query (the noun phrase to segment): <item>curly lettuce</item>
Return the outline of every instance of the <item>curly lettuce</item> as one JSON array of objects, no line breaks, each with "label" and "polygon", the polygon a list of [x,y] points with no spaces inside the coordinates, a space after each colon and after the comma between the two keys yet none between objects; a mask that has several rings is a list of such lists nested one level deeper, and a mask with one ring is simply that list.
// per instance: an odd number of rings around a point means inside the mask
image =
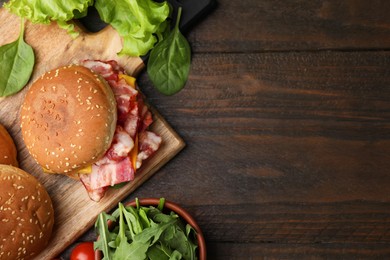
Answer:
[{"label": "curly lettuce", "polygon": [[34,23],[48,24],[54,21],[62,28],[66,30],[72,37],[76,37],[78,34],[74,28],[74,24],[70,22],[73,19],[77,19],[83,17],[87,14],[87,10],[89,6],[93,5],[94,1],[92,0],[78,0],[58,1],[36,0],[11,0],[3,5],[11,12],[19,16],[27,19]]},{"label": "curly lettuce", "polygon": [[113,27],[123,39],[123,47],[119,54],[122,55],[139,56],[147,54],[149,50],[151,50],[157,41],[162,39],[162,37],[169,28],[169,22],[167,19],[171,12],[169,4],[166,1],[161,3],[150,0],[95,0],[95,6],[102,20]]}]

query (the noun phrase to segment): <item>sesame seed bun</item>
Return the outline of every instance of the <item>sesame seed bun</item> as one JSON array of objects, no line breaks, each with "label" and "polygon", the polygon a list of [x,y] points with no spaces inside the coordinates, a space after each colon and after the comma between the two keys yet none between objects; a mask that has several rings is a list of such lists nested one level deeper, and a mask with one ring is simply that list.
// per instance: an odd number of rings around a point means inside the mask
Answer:
[{"label": "sesame seed bun", "polygon": [[27,93],[20,112],[22,134],[25,144],[33,158],[44,168],[51,172],[68,174],[76,171],[100,159],[110,147],[115,130],[117,118],[116,103],[114,95],[108,83],[89,69],[82,66],[72,65],[47,72],[34,82]]},{"label": "sesame seed bun", "polygon": [[51,200],[45,188],[39,183],[35,177],[18,168],[7,165],[0,165],[0,221],[1,225],[0,232],[0,259],[31,259],[45,248],[51,236],[54,220],[54,214]]},{"label": "sesame seed bun", "polygon": [[12,138],[7,131],[4,126],[0,124],[0,164],[5,164],[9,165],[18,166],[17,157],[17,151],[14,142]]}]

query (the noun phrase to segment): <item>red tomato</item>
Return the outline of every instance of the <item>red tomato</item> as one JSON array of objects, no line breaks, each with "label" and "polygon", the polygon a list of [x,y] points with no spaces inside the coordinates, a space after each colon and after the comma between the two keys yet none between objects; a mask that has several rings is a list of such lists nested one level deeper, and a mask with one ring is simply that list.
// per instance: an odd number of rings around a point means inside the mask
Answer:
[{"label": "red tomato", "polygon": [[94,260],[95,258],[95,254],[93,246],[93,242],[81,242],[83,243],[79,243],[73,250],[70,257],[70,260]]}]

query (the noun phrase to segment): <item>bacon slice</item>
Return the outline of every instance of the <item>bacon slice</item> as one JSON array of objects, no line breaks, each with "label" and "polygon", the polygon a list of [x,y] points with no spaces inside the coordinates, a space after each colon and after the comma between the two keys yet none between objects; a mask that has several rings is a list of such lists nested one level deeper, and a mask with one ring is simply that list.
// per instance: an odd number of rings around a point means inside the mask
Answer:
[{"label": "bacon slice", "polygon": [[134,170],[128,157],[127,157],[122,160],[118,162],[113,162],[100,165],[92,164],[92,172],[89,174],[83,174],[81,179],[85,185],[85,183],[93,190],[103,188],[108,186],[112,186],[119,183],[130,181],[134,179]]},{"label": "bacon slice", "polygon": [[[116,129],[113,139],[113,141],[110,147],[106,153],[105,157],[113,161],[120,161],[127,157],[130,151],[133,149],[134,145],[134,141],[131,137],[121,126],[117,126]],[[99,165],[99,162],[94,163]]]},{"label": "bacon slice", "polygon": [[[124,79],[119,78],[119,73],[124,73],[124,70],[114,61],[107,61],[107,62],[91,60],[82,61],[82,65],[89,68],[104,78],[112,88],[117,102],[118,114],[117,126],[111,146],[103,157],[92,165],[92,173],[88,174],[80,174],[80,179],[85,187],[91,199],[95,201],[100,201],[108,187],[117,184],[130,181],[134,179],[135,170],[141,166],[143,161],[150,157],[159,147],[161,143],[161,137],[152,132],[146,130],[153,121],[152,115],[138,91],[127,84]],[[134,141],[138,134],[139,150],[136,165],[132,165],[129,155],[134,146]]]},{"label": "bacon slice", "polygon": [[113,186],[119,183],[131,181],[134,179],[134,170],[128,157],[119,162],[113,162],[100,165],[92,164],[92,172],[89,174],[81,174],[80,179],[87,191],[90,198],[97,202],[103,197],[108,186]]},{"label": "bacon slice", "polygon": [[84,186],[91,200],[98,202],[99,201],[104,197],[106,189],[108,189],[108,186],[97,189],[92,189],[91,186],[91,181],[90,177],[87,177],[90,175],[84,174],[80,174],[80,180]]},{"label": "bacon slice", "polygon": [[134,140],[135,136],[139,130],[140,119],[138,106],[133,106],[135,107],[131,110],[123,124],[126,131]]},{"label": "bacon slice", "polygon": [[158,150],[162,141],[161,137],[152,132],[148,131],[144,131],[139,134],[139,152],[137,158],[136,169],[137,169],[141,168],[142,162],[148,158]]}]

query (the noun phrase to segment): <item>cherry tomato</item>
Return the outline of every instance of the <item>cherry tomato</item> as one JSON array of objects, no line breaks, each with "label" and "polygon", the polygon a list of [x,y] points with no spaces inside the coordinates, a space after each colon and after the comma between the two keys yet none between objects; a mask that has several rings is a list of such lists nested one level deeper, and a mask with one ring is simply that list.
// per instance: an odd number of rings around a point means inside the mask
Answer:
[{"label": "cherry tomato", "polygon": [[73,250],[70,257],[70,260],[94,260],[95,258],[95,254],[93,246],[93,242],[81,242],[83,243],[79,243]]}]

